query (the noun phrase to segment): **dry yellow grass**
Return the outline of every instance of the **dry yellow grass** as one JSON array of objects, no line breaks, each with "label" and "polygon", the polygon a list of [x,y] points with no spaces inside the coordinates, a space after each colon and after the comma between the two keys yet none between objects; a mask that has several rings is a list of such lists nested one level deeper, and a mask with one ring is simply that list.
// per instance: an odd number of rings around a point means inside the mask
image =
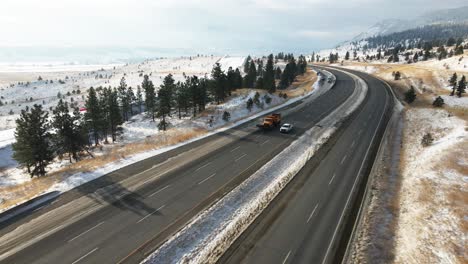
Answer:
[{"label": "dry yellow grass", "polygon": [[296,80],[289,88],[285,90],[279,91],[276,93],[283,92],[281,93],[286,93],[289,98],[292,98],[304,95],[309,92],[313,89],[312,85],[316,82],[317,78],[317,76],[315,72],[309,69],[307,69],[306,73],[303,75],[298,76]]}]

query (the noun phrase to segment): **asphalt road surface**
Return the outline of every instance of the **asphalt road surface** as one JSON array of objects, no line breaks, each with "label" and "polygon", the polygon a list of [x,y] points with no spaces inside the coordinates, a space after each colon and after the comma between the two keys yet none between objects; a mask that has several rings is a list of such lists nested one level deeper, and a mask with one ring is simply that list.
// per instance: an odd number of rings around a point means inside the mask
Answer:
[{"label": "asphalt road surface", "polygon": [[[333,71],[337,78],[336,86],[313,101],[307,99],[279,111],[284,114],[282,121],[294,124],[295,128],[292,134],[280,134],[278,129],[267,132],[258,131],[253,121],[121,169],[75,189],[60,196],[56,199],[0,224],[0,263],[114,263],[119,262],[134,263],[139,261],[178,230],[199,212],[217,200],[245,179],[282,150],[305,131],[314,125],[349,97],[354,89],[354,81],[344,73]],[[342,186],[343,177],[352,177],[351,172],[345,172],[359,166],[360,155],[348,155],[343,161],[349,168],[332,159],[326,162],[331,168],[337,168],[336,179],[331,184],[337,193],[345,193],[349,185]],[[366,139],[382,106],[374,100],[369,101],[376,108],[369,116],[368,124],[363,127],[353,146],[357,154],[361,154],[367,143]],[[341,204],[340,195],[327,201],[317,199],[317,214],[325,212],[323,208]],[[320,181],[330,181],[325,174],[317,178],[318,182],[312,183],[312,188],[325,188]],[[277,254],[275,259],[284,257]],[[303,209],[310,213],[308,207]],[[316,221],[316,216],[310,221]]]},{"label": "asphalt road surface", "polygon": [[353,203],[352,195],[364,181],[360,180],[374,159],[371,148],[379,145],[382,133],[386,125],[385,115],[392,105],[391,94],[382,82],[366,74],[354,72],[368,83],[369,89],[368,98],[360,109],[332,140],[327,148],[310,160],[307,164],[244,233],[236,241],[222,257],[218,263],[283,263],[332,263],[338,261],[334,258],[336,253],[336,243],[340,238],[341,233],[339,227],[343,221],[348,221],[346,211]]}]

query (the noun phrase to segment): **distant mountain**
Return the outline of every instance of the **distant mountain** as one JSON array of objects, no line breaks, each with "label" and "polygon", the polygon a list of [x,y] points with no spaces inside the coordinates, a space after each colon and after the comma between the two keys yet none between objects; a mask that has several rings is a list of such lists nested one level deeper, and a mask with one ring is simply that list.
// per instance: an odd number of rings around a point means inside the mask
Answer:
[{"label": "distant mountain", "polygon": [[449,9],[439,10],[426,13],[414,19],[410,19],[406,20],[402,19],[387,19],[377,23],[371,27],[366,31],[361,33],[352,39],[351,42],[353,42],[366,39],[370,37],[379,36],[384,36],[392,33],[399,32],[427,25],[438,24],[457,24],[468,23],[468,5],[463,7]]}]

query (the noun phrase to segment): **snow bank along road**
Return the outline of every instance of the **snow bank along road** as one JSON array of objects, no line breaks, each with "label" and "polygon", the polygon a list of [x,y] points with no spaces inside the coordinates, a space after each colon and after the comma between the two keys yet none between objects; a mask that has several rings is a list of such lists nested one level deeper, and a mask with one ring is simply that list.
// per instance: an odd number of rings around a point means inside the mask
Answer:
[{"label": "snow bank along road", "polygon": [[10,219],[0,224],[0,263],[113,263],[121,261],[133,264],[141,260],[182,227],[195,215],[212,204],[244,180],[268,161],[348,98],[354,90],[354,81],[342,73],[336,71],[337,81],[335,87],[322,94],[314,100],[310,97],[287,107],[281,110],[284,121],[295,124],[295,132],[289,135],[282,135],[276,130],[264,133],[257,130],[253,121],[126,167],[81,186],[60,196],[46,204]]},{"label": "snow bank along road", "polygon": [[368,172],[371,167],[383,133],[385,129],[393,102],[393,97],[385,84],[369,75],[357,72],[353,72],[367,82],[369,89],[368,97],[359,110],[340,129],[330,140],[306,165],[238,239],[220,259],[219,263],[337,263],[342,253],[342,239],[346,239],[353,222],[353,205],[360,202],[357,194],[366,181]]}]

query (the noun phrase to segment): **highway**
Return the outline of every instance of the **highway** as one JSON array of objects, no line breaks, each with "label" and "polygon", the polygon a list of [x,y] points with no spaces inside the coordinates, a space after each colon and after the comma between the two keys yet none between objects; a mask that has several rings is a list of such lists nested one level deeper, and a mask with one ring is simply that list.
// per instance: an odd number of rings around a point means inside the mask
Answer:
[{"label": "highway", "polygon": [[369,89],[368,98],[352,119],[345,123],[337,135],[333,137],[329,145],[309,161],[306,165],[244,233],[239,237],[225,254],[220,258],[219,263],[266,263],[270,264],[279,263],[336,263],[341,260],[334,258],[337,253],[337,248],[342,238],[346,239],[341,231],[341,225],[349,221],[347,209],[354,205],[354,195],[366,178],[373,161],[376,148],[380,144],[381,137],[387,122],[385,114],[392,106],[391,94],[383,83],[375,78],[363,73],[353,72],[367,82]]},{"label": "highway", "polygon": [[[335,87],[314,100],[306,99],[280,110],[283,115],[284,122],[292,122],[295,126],[294,133],[287,135],[281,134],[277,131],[261,132],[255,126],[256,120],[123,168],[64,194],[56,199],[0,224],[0,263],[137,263],[169,237],[181,228],[194,216],[231,190],[282,150],[305,131],[313,126],[350,96],[354,89],[354,81],[347,75],[337,71],[332,72],[338,77]],[[369,128],[363,127],[361,133],[363,138],[367,136],[382,105],[370,100],[375,109],[368,122]],[[338,192],[345,192],[347,187],[339,184],[344,176],[339,171],[333,184]],[[359,162],[360,155],[350,155],[342,161],[353,168],[358,165],[353,162]],[[355,148],[360,151],[367,142],[356,139]],[[316,213],[323,212],[323,206],[335,206],[323,200]],[[330,161],[331,168],[344,166],[338,166]]]}]

